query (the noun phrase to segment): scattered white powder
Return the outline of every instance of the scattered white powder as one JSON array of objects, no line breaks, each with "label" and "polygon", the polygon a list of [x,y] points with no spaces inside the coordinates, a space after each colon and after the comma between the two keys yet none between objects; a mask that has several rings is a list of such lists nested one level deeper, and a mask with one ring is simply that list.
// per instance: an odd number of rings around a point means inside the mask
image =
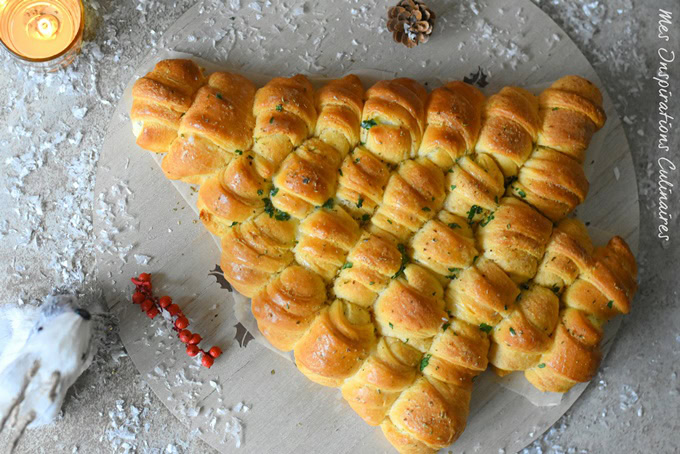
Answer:
[{"label": "scattered white powder", "polygon": [[89,108],[85,107],[73,107],[71,111],[74,117],[79,120],[82,120],[85,116]]},{"label": "scattered white powder", "polygon": [[149,263],[152,259],[153,258],[147,255],[135,254],[134,257],[136,261],[137,264],[145,266],[149,264]]}]

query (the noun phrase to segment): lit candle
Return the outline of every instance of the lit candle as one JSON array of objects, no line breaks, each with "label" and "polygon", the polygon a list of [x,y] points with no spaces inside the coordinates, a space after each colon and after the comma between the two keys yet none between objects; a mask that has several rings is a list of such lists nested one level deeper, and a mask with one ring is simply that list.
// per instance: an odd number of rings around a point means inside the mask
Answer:
[{"label": "lit candle", "polygon": [[80,48],[84,23],[82,0],[0,0],[0,39],[7,49],[15,56],[27,62],[47,63],[46,67],[62,66],[71,61]]}]

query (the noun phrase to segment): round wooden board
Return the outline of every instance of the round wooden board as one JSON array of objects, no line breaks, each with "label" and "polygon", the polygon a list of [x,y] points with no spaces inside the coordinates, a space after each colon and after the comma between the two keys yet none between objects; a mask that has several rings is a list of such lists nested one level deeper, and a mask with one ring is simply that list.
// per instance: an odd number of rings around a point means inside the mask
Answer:
[{"label": "round wooden board", "polygon": [[[195,433],[221,452],[233,452],[235,444],[224,431],[234,414],[245,423],[245,452],[322,452],[326,453],[393,452],[379,430],[366,425],[343,401],[338,390],[317,386],[297,371],[293,363],[250,340],[244,329],[238,329],[232,308],[233,298],[216,268],[220,252],[212,236],[196,220],[191,190],[179,188],[163,177],[155,157],[136,147],[128,116],[129,90],[112,118],[98,165],[95,202],[95,228],[101,243],[98,259],[97,276],[111,306],[121,319],[120,335],[133,361],[159,398],[185,425],[199,429]],[[160,42],[163,47],[185,52],[216,62],[224,69],[250,74],[289,75],[300,72],[316,76],[336,77],[356,70],[375,69],[421,81],[431,89],[448,80],[462,79],[481,68],[488,77],[487,95],[506,85],[541,86],[566,74],[580,74],[604,88],[592,67],[560,28],[529,1],[489,0],[477,14],[468,5],[428,2],[438,15],[436,32],[428,44],[411,50],[393,43],[389,34],[375,31],[384,28],[385,5],[370,1],[336,8],[323,1],[267,6],[262,2],[251,2],[238,14],[223,6],[214,10],[199,2],[168,30]],[[578,209],[578,216],[589,223],[595,243],[602,243],[614,234],[622,235],[637,252],[639,226],[637,187],[630,151],[613,105],[605,91],[604,102],[609,121],[598,134],[599,146],[588,151],[587,172],[591,185],[587,202]],[[587,385],[577,386],[552,407],[535,407],[525,398],[498,385],[487,373],[479,380],[473,394],[467,430],[451,449],[456,452],[514,452],[523,448],[551,426],[572,405]],[[129,302],[131,287],[128,278],[142,271],[153,272],[157,291],[173,295],[208,344],[220,345],[225,353],[210,371],[202,368],[184,354],[182,346],[159,319],[152,323]],[[514,45],[529,58],[512,68],[507,58]],[[145,72],[163,54],[154,51],[130,80]],[[222,412],[242,401],[253,408],[248,413]],[[138,264],[135,254],[152,256],[148,266]]]}]

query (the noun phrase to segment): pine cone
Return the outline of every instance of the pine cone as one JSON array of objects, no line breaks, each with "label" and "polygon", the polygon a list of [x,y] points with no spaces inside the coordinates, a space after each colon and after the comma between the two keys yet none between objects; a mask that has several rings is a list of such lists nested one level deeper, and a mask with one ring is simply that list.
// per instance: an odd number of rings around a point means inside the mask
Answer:
[{"label": "pine cone", "polygon": [[393,32],[393,37],[395,42],[399,42],[410,48],[414,47],[420,43],[426,43],[433,29],[435,18],[435,13],[426,7],[424,2],[417,0],[401,0],[397,5],[389,9],[387,27],[389,31]]}]

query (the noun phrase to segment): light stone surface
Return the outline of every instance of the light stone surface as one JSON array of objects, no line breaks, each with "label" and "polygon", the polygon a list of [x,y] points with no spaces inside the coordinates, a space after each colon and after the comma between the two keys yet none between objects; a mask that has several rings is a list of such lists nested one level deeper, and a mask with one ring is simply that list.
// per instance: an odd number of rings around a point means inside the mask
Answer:
[{"label": "light stone surface", "polygon": [[[678,413],[680,406],[680,320],[678,274],[680,230],[677,221],[680,211],[677,195],[671,194],[671,245],[665,249],[656,237],[657,186],[657,85],[652,79],[659,66],[657,50],[661,45],[676,51],[676,62],[669,64],[673,88],[680,87],[680,5],[675,1],[590,0],[552,1],[534,1],[566,31],[593,65],[615,103],[625,129],[635,163],[641,202],[640,285],[632,313],[625,318],[616,342],[598,374],[581,398],[549,432],[527,448],[526,453],[677,452],[680,448]],[[4,290],[0,303],[32,303],[55,287],[77,288],[93,299],[97,293],[93,282],[94,252],[101,234],[92,230],[93,189],[96,162],[110,116],[133,69],[154,46],[166,28],[192,6],[193,1],[128,0],[87,1],[89,29],[81,57],[65,71],[47,76],[26,71],[4,56],[0,60],[0,188],[0,285]],[[63,417],[50,426],[28,431],[17,452],[44,453],[152,452],[156,453],[213,452],[174,418],[145,384],[117,341],[106,344],[92,368],[77,382],[67,398]],[[657,39],[658,7],[672,11],[676,20],[669,44]],[[314,14],[316,1],[289,1],[294,16],[300,21]],[[260,8],[266,16],[267,1],[224,0],[225,7]],[[680,163],[680,134],[673,126],[671,135],[676,165]],[[370,2],[372,15],[382,10],[374,2],[351,1],[347,7],[359,10]],[[675,118],[680,118],[679,102],[670,99]],[[0,449],[4,449],[9,436],[0,434]],[[468,2],[471,8],[483,8],[484,1]],[[248,453],[247,433],[258,428],[246,427],[246,444],[241,450]],[[669,178],[678,187],[680,170]]]}]

